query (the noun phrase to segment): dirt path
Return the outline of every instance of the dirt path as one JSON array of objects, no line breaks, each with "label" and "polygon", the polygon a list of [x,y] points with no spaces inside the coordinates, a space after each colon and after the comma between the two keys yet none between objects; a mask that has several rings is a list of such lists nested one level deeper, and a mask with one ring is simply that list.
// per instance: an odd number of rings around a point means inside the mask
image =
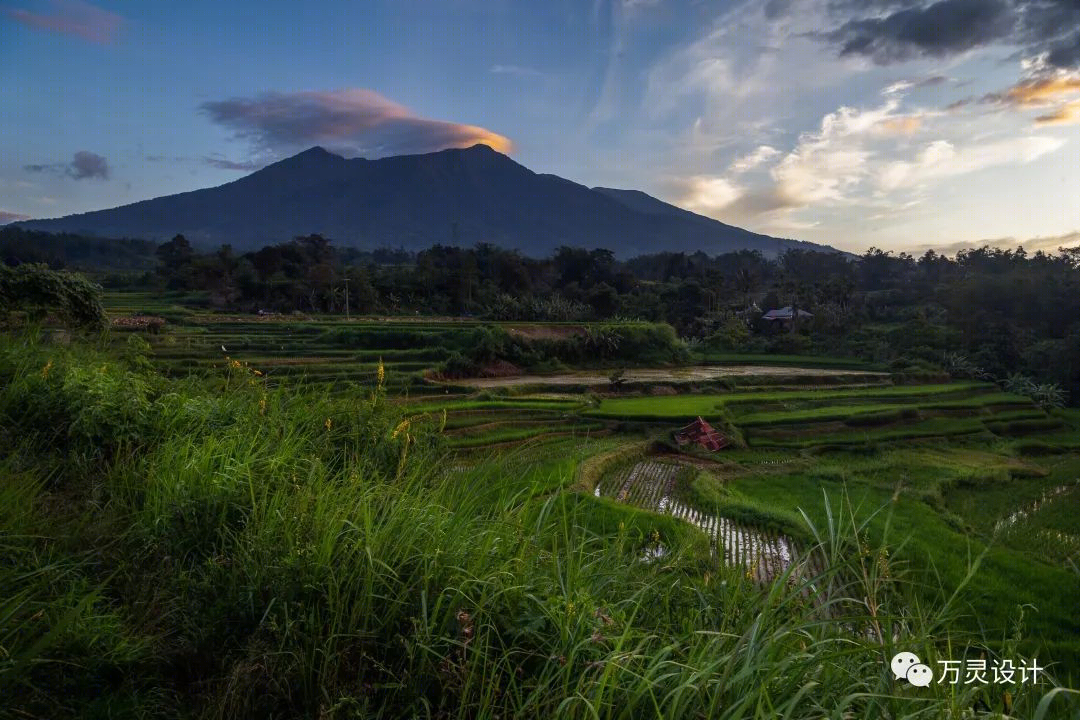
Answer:
[{"label": "dirt path", "polygon": [[[708,366],[701,365],[676,368],[650,368],[627,370],[623,377],[627,383],[689,382],[714,380],[725,377],[768,376],[849,376],[855,378],[862,376],[881,376],[881,372],[829,368],[825,369],[760,365]],[[549,375],[521,375],[505,377],[458,379],[455,384],[483,388],[492,388],[531,385],[562,386],[590,385],[603,386],[609,385],[609,374],[599,371],[583,371]]]}]

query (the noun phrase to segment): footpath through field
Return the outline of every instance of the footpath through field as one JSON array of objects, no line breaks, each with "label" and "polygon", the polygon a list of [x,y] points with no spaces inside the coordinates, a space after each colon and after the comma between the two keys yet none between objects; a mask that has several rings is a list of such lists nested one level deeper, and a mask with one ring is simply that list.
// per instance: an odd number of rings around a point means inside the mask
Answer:
[{"label": "footpath through field", "polygon": [[[727,377],[770,376],[847,376],[871,380],[884,374],[879,372],[860,370],[832,368],[809,368],[786,366],[752,365],[699,365],[673,368],[646,368],[625,370],[622,380],[629,383],[688,382],[700,382],[716,380]],[[610,373],[599,371],[581,371],[549,375],[521,375],[506,377],[456,379],[455,384],[481,388],[490,388],[537,385],[554,386],[605,385],[610,383]]]}]

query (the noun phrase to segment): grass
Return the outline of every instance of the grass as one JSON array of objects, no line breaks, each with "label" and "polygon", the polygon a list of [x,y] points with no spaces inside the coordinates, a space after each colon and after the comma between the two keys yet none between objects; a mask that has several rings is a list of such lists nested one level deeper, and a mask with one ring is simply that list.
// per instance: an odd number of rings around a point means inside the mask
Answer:
[{"label": "grass", "polygon": [[[922,571],[927,580],[923,590],[931,595],[963,586],[963,579],[977,563],[979,581],[960,596],[964,607],[958,622],[968,628],[992,628],[1000,638],[1024,606],[1028,652],[1074,664],[1080,659],[1080,627],[1070,598],[1080,591],[1080,581],[1075,574],[1042,561],[1034,563],[1027,553],[997,544],[988,545],[970,537],[962,528],[954,527],[917,494],[913,496],[860,482],[858,475],[848,472],[846,457],[824,457],[812,479],[798,473],[739,478],[732,482],[732,490],[768,507],[799,508],[820,524],[828,519],[821,500],[824,492],[835,502],[847,492],[854,506],[865,511],[885,506],[891,513],[876,518],[867,525],[869,543],[877,543],[885,532],[894,536],[894,544],[903,549],[892,551]],[[895,483],[902,483],[903,472],[894,473]]]},{"label": "grass", "polygon": [[521,428],[509,427],[502,427],[468,435],[456,435],[447,440],[447,445],[452,448],[462,449],[473,448],[485,448],[490,446],[539,438],[569,434],[578,435],[584,435],[601,430],[603,426],[597,423],[571,423],[552,426],[537,426]]},{"label": "grass", "polygon": [[706,351],[700,354],[700,361],[712,364],[735,365],[745,364],[754,365],[787,366],[811,368],[866,370],[876,370],[875,366],[858,359],[800,355],[764,354],[724,353]]},{"label": "grass", "polygon": [[[1077,472],[1067,441],[1080,416],[1054,413],[1061,426],[1018,441],[998,440],[985,425],[1045,420],[1023,402],[978,383],[614,398],[595,406],[584,397],[478,395],[395,399],[396,372],[423,352],[401,349],[380,388],[374,364],[351,376],[318,343],[335,323],[301,321],[267,329],[241,322],[253,352],[270,335],[293,335],[298,361],[320,371],[278,387],[243,362],[184,373],[189,357],[144,356],[120,342],[62,347],[10,335],[0,348],[0,671],[0,692],[19,717],[717,717],[721,718],[922,717],[1068,717],[1080,710],[1072,690],[1046,696],[1052,686],[933,686],[918,693],[891,681],[885,662],[899,648],[929,660],[972,654],[1054,662],[1055,682],[1073,686],[1080,668],[1080,632],[1070,600],[1080,593],[1070,555],[1048,545],[1049,533],[1079,533],[1071,495],[1041,508],[1010,533],[993,534],[995,520]],[[590,482],[650,451],[647,435],[597,435],[607,420],[677,422],[696,415],[728,417],[747,428],[752,448],[724,450],[720,464],[685,474],[681,496],[749,525],[790,533],[827,560],[816,603],[783,581],[763,588],[716,561],[703,534],[683,521],[592,496]],[[232,325],[199,318],[211,348]],[[873,419],[863,430],[833,427],[853,418]]]},{"label": "grass", "polygon": [[[691,419],[699,415],[707,417],[719,415],[722,408],[730,410],[735,418],[742,407],[806,402],[823,403],[839,400],[849,400],[858,404],[873,400],[935,398],[982,393],[994,387],[985,383],[958,382],[945,384],[841,389],[747,392],[736,392],[725,394],[667,396],[605,399],[597,409],[588,411],[589,415],[598,417],[671,420]],[[1021,401],[1015,396],[1004,396],[1013,404]],[[968,407],[963,402],[957,397],[958,407]],[[1000,396],[995,395],[995,402],[1002,402]]]}]

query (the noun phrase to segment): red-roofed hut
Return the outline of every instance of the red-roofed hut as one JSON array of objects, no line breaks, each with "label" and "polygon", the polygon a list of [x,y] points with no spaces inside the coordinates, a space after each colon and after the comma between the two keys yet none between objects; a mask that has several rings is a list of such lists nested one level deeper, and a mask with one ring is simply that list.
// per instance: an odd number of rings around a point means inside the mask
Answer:
[{"label": "red-roofed hut", "polygon": [[709,423],[699,416],[695,421],[675,432],[674,437],[677,443],[681,446],[689,444],[696,444],[710,451],[718,451],[727,445],[730,441],[722,434],[713,428]]}]

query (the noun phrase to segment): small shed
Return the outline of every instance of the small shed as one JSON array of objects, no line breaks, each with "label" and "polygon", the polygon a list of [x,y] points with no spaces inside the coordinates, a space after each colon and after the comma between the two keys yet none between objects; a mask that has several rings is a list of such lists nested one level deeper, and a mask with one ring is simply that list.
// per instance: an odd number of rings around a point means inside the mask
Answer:
[{"label": "small shed", "polygon": [[720,450],[729,443],[728,439],[712,427],[709,423],[699,416],[695,421],[675,432],[674,437],[677,443],[681,446],[689,444],[694,444],[714,452]]},{"label": "small shed", "polygon": [[[769,310],[762,316],[762,320],[771,321],[788,321],[792,320],[796,313],[790,305],[782,308]],[[797,311],[797,318],[809,318],[814,316],[812,314],[801,309]]]}]

